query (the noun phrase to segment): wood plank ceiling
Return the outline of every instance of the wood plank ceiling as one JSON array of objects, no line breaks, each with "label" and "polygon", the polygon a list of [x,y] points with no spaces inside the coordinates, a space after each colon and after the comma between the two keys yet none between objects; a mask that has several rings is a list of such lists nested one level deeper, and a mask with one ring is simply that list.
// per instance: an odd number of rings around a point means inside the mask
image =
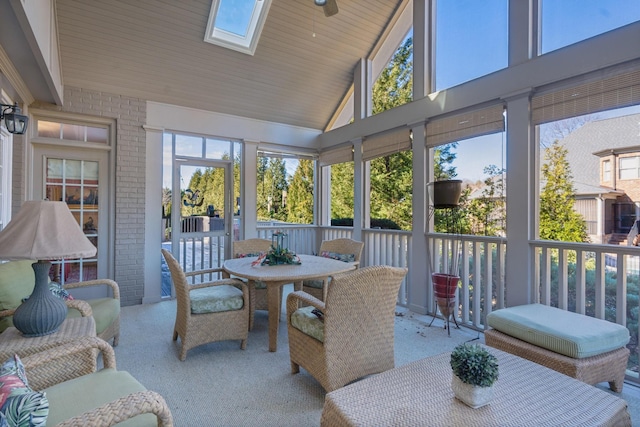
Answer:
[{"label": "wood plank ceiling", "polygon": [[368,57],[403,0],[338,0],[339,14],[327,18],[312,0],[273,0],[255,55],[251,56],[203,42],[211,0],[56,0],[63,79],[65,85],[240,116],[323,130],[353,82],[353,70],[359,59]]}]

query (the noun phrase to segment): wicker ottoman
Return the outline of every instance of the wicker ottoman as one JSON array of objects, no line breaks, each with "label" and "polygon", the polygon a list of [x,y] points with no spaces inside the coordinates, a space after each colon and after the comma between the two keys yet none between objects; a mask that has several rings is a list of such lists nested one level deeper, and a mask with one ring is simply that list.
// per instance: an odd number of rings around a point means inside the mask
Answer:
[{"label": "wicker ottoman", "polygon": [[[485,330],[485,341],[487,345],[527,359],[592,385],[602,382],[608,382],[611,389],[616,392],[622,392],[629,354],[624,337],[621,333],[620,326],[606,321],[538,304],[533,304],[494,311],[488,316],[487,324],[494,329]],[[586,342],[592,347],[586,348],[580,346],[580,339],[585,340],[585,331],[587,331]],[[591,336],[599,334],[608,334],[599,342]]]}]

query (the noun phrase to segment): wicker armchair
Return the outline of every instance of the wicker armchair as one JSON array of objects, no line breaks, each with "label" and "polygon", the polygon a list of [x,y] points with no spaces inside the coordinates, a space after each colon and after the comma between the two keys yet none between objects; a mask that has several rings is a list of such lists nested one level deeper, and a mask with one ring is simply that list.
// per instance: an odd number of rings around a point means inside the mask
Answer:
[{"label": "wicker armchair", "polygon": [[[65,290],[82,289],[101,286],[107,289],[104,297],[90,298],[85,300],[91,308],[88,313],[79,306],[78,300],[69,300],[65,301],[69,309],[67,318],[93,315],[96,323],[96,335],[106,341],[113,340],[113,347],[118,345],[120,330],[120,293],[118,284],[114,281],[109,279],[98,279],[94,280],[64,284]],[[0,288],[5,289],[0,298],[0,319],[4,319],[0,323],[0,333],[5,327],[12,326],[11,317],[20,303],[21,299],[30,295],[35,284],[35,277],[31,265],[33,261],[27,260],[6,262],[0,266]]]},{"label": "wicker armchair", "polygon": [[[320,256],[324,256],[323,253],[328,253],[344,255],[353,255],[354,263],[358,269],[364,245],[363,242],[358,241],[347,238],[337,238],[339,239],[327,240],[322,241],[320,248]],[[327,290],[330,282],[330,277],[323,280],[307,280],[303,282],[303,290],[308,293],[323,301],[326,301]]]},{"label": "wicker armchair", "polygon": [[[102,353],[103,369],[89,374],[81,374],[70,380],[68,376],[69,372],[61,372],[60,382],[40,391],[45,392],[49,402],[49,412],[46,424],[67,427],[95,427],[110,426],[136,417],[136,425],[172,427],[173,423],[172,415],[163,397],[157,393],[148,390],[126,371],[117,371],[114,350],[107,342],[95,337],[82,337],[51,349],[22,358],[29,383],[38,382],[34,372],[40,372],[58,358],[64,358],[93,349]],[[49,372],[48,377],[54,376],[56,372]]]},{"label": "wicker armchair", "polygon": [[[241,349],[245,350],[248,333],[249,311],[249,292],[246,284],[236,279],[224,279],[192,285],[188,284],[187,277],[221,272],[221,269],[198,270],[193,272],[185,273],[169,251],[162,249],[162,253],[166,261],[170,271],[177,298],[177,310],[173,336],[174,342],[180,337],[182,345],[179,355],[179,360],[184,361],[188,350],[197,346],[215,341],[232,340],[241,340]],[[199,301],[204,308],[194,312],[194,301]],[[241,306],[235,304],[241,296]]]},{"label": "wicker armchair", "polygon": [[[268,252],[271,246],[271,241],[267,239],[253,238],[233,242],[233,258],[237,258],[247,256],[256,256],[254,255]],[[266,285],[262,282],[246,281],[249,288],[250,308],[249,330],[252,330],[254,325],[255,310],[268,310]],[[280,287],[280,297],[282,301],[282,287]]]},{"label": "wicker armchair", "polygon": [[[78,289],[100,286],[106,286],[109,290],[111,296],[86,300],[91,307],[94,318],[96,321],[96,333],[98,337],[108,342],[113,339],[113,347],[118,346],[120,331],[120,297],[119,286],[115,281],[108,279],[98,279],[94,280],[64,284],[65,290]],[[67,317],[76,317],[83,314],[74,310],[70,310]]]},{"label": "wicker armchair", "polygon": [[[327,393],[367,375],[383,372],[394,367],[394,332],[395,312],[398,290],[408,269],[385,266],[371,266],[334,276],[328,291],[326,303],[303,291],[292,292],[287,298],[287,320],[291,367],[291,372],[296,374],[301,366],[318,380]],[[323,320],[311,312],[314,308],[320,311]]]}]

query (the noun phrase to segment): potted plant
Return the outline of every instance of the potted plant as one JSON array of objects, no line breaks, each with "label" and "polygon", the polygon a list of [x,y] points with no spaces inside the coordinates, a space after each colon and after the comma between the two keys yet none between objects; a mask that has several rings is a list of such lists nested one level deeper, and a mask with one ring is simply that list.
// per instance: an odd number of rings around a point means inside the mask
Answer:
[{"label": "potted plant", "polygon": [[429,192],[434,209],[453,208],[458,207],[462,189],[462,180],[441,180],[428,183]]},{"label": "potted plant", "polygon": [[485,405],[489,403],[493,396],[493,387],[494,383],[498,378],[498,362],[496,357],[489,352],[486,348],[479,345],[460,344],[454,349],[451,355],[450,363],[453,371],[452,382],[452,388],[456,397],[463,402],[474,409]]}]

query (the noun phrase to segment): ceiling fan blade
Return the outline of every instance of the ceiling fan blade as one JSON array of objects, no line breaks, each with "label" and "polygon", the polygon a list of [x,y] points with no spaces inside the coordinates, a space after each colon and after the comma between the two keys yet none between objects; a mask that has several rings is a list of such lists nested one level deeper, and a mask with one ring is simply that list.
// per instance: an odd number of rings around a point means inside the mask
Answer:
[{"label": "ceiling fan blade", "polygon": [[326,0],[326,2],[323,7],[323,10],[326,17],[329,17],[334,15],[338,13],[338,8],[336,0]]}]

